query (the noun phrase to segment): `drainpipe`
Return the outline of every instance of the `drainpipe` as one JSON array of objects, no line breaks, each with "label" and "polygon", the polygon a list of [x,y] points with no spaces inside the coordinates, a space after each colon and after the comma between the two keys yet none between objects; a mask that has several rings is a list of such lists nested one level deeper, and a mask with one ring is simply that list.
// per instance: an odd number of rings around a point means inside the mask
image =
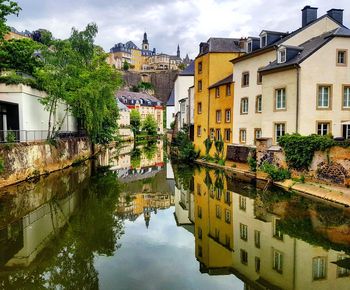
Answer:
[{"label": "drainpipe", "polygon": [[296,67],[297,71],[297,85],[296,104],[296,133],[299,133],[299,109],[300,103],[299,105],[300,93],[300,67],[298,66]]}]

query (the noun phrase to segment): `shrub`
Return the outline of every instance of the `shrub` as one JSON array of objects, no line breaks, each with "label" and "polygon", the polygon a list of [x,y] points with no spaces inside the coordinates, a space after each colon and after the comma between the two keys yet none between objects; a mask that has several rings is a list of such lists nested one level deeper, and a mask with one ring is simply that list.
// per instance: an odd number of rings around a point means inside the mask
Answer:
[{"label": "shrub", "polygon": [[176,138],[174,138],[172,146],[178,148],[178,155],[173,157],[178,160],[185,163],[193,163],[195,159],[199,158],[199,151],[196,150],[189,137],[187,130],[186,129],[178,132]]},{"label": "shrub", "polygon": [[286,160],[290,168],[299,169],[308,169],[312,161],[315,151],[324,151],[329,148],[338,144],[329,136],[322,136],[313,134],[309,136],[302,136],[299,134],[287,134],[281,137],[280,137],[278,142],[280,146],[284,149],[286,156]]},{"label": "shrub", "polygon": [[210,150],[212,146],[213,142],[210,138],[209,136],[205,139],[204,143],[206,150],[206,155],[209,155]]},{"label": "shrub", "polygon": [[249,167],[252,172],[256,172],[257,168],[257,163],[256,158],[249,156],[247,160]]},{"label": "shrub", "polygon": [[282,181],[291,177],[291,175],[288,169],[280,168],[273,164],[267,163],[269,162],[265,162],[260,166],[260,170],[268,174],[268,177],[273,181]]}]

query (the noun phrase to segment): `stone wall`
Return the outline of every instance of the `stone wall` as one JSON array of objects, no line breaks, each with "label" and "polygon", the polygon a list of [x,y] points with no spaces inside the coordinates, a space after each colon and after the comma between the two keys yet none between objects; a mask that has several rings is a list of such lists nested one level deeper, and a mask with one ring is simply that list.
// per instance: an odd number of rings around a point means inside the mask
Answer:
[{"label": "stone wall", "polygon": [[[339,146],[335,146],[326,151],[317,151],[315,152],[311,163],[307,172],[303,172],[293,171],[297,175],[305,174],[308,176],[323,181],[343,185],[350,186],[350,148],[344,148]],[[260,165],[265,161],[276,165],[282,168],[286,168],[288,167],[285,154],[282,148],[278,146],[272,146],[272,140],[268,138],[257,139],[257,164]]]},{"label": "stone wall", "polygon": [[81,138],[82,139],[61,140],[54,146],[43,142],[25,143],[21,143],[10,145],[1,145],[0,150],[0,156],[3,160],[4,164],[4,169],[0,176],[0,188],[9,185],[48,173],[63,169],[83,160],[91,157],[91,145],[88,140]]},{"label": "stone wall", "polygon": [[240,162],[244,163],[247,162],[247,161],[251,147],[242,145],[228,145],[227,148],[227,155],[226,159],[235,162]]}]

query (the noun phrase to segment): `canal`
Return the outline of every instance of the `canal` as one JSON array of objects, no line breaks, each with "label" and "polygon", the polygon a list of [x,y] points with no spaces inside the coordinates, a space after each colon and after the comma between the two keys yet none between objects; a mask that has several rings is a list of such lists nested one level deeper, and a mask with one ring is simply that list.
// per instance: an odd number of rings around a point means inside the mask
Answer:
[{"label": "canal", "polygon": [[28,182],[5,188],[0,191],[0,289],[248,289],[350,289],[350,214],[347,210],[293,193],[289,193],[273,188],[268,191],[259,190],[252,182],[241,182],[235,175],[229,176],[221,171],[202,167],[171,164],[164,153],[162,141],[140,147],[127,146],[110,150],[99,156],[97,161],[87,163]]}]

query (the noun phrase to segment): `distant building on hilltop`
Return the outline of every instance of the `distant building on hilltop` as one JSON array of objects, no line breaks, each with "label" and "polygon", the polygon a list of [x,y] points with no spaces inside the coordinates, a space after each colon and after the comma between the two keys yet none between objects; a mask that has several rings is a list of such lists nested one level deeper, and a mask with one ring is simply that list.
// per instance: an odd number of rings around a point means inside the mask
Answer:
[{"label": "distant building on hilltop", "polygon": [[154,47],[151,51],[147,35],[147,33],[144,33],[141,49],[136,46],[131,40],[125,43],[120,43],[116,44],[113,48],[111,48],[107,62],[111,65],[115,66],[118,69],[122,69],[126,62],[132,70],[137,71],[151,71],[174,70],[178,70],[181,64],[187,65],[191,62],[187,54],[185,59],[181,58],[180,46],[178,44],[176,55],[170,55],[163,53],[157,54]]}]

